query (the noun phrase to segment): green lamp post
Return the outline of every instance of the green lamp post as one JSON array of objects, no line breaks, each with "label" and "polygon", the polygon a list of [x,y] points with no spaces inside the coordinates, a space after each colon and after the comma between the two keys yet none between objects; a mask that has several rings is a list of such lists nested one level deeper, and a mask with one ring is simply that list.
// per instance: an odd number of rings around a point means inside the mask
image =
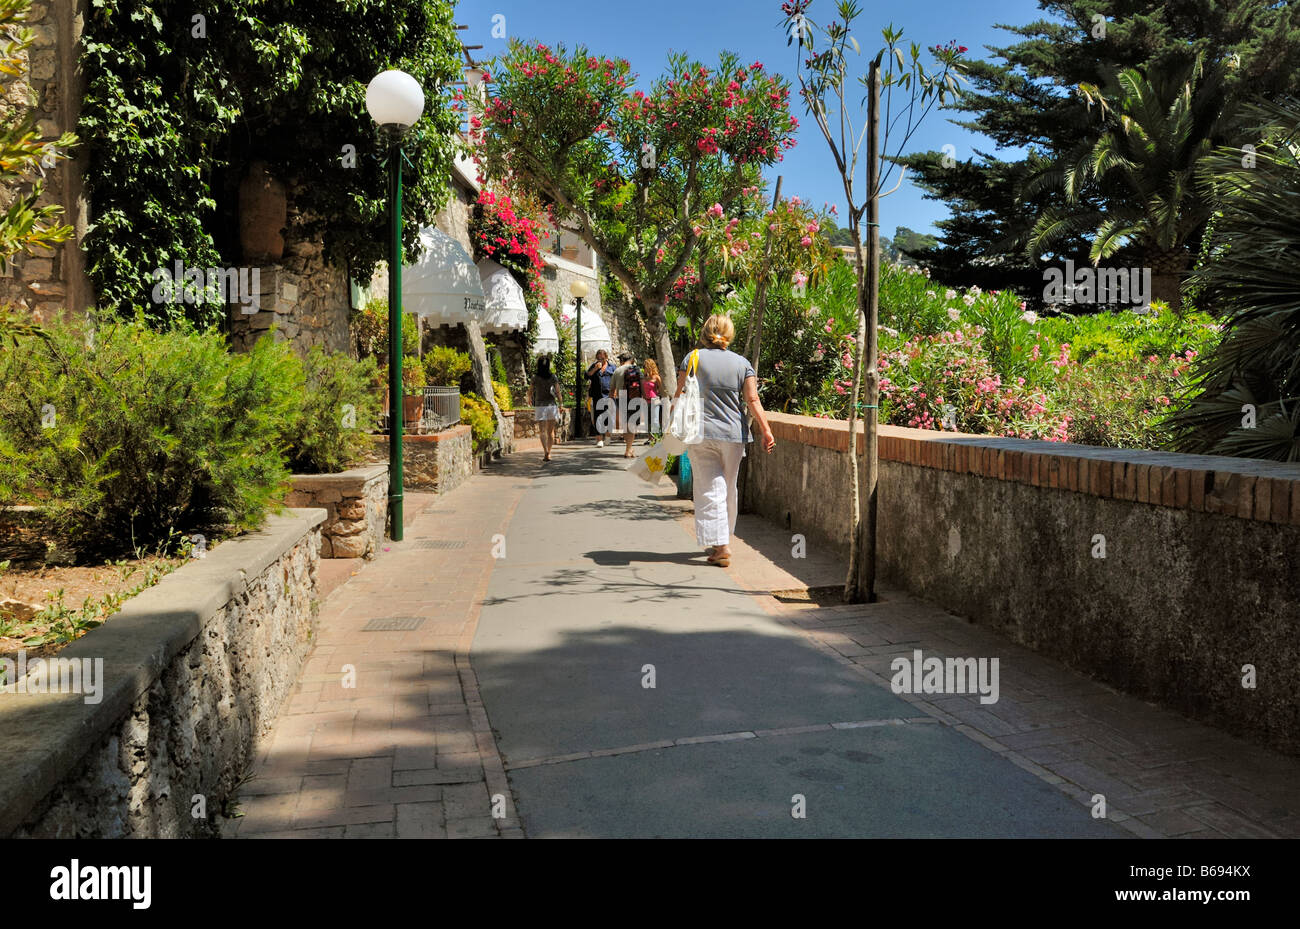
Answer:
[{"label": "green lamp post", "polygon": [[410,75],[400,70],[385,70],[371,80],[366,89],[366,107],[370,116],[386,135],[390,144],[389,159],[389,184],[391,243],[389,262],[389,382],[390,409],[389,438],[389,509],[392,540],[403,540],[403,414],[401,269],[402,265],[402,136],[422,116],[425,100],[420,84]]}]

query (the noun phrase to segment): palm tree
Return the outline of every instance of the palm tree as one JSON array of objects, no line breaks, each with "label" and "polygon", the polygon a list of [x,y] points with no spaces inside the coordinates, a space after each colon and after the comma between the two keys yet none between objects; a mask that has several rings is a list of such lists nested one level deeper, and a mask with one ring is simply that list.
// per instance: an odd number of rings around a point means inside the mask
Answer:
[{"label": "palm tree", "polygon": [[1215,212],[1205,258],[1191,279],[1223,314],[1224,334],[1219,345],[1201,359],[1197,371],[1197,393],[1182,403],[1171,419],[1173,447],[1185,451],[1300,462],[1300,100],[1253,104],[1245,112],[1257,125],[1252,146],[1218,149],[1201,163],[1200,178],[1215,195]]},{"label": "palm tree", "polygon": [[[1095,85],[1081,84],[1077,89],[1091,109],[1096,104],[1104,121],[1101,135],[1055,160],[1037,157],[1021,191],[1022,202],[1053,186],[1063,187],[1067,206],[1045,210],[1031,232],[1027,251],[1034,258],[1063,238],[1088,233],[1091,243],[1089,257],[1095,266],[1128,245],[1139,249],[1145,266],[1152,269],[1152,297],[1181,310],[1181,285],[1190,263],[1189,243],[1201,233],[1210,214],[1208,200],[1197,181],[1196,166],[1230,127],[1230,116],[1225,107],[1225,67],[1222,63],[1207,68],[1199,55],[1187,68],[1146,74],[1135,68],[1121,70],[1107,93]],[[1101,196],[1083,205],[1084,191]]]}]

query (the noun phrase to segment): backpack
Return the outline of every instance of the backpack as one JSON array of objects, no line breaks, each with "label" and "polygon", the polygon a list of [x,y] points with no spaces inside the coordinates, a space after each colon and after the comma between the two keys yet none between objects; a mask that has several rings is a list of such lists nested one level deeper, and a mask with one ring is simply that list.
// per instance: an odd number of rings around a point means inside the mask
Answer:
[{"label": "backpack", "polygon": [[642,394],[640,375],[637,368],[633,363],[624,373],[624,386],[629,400],[640,399]]}]

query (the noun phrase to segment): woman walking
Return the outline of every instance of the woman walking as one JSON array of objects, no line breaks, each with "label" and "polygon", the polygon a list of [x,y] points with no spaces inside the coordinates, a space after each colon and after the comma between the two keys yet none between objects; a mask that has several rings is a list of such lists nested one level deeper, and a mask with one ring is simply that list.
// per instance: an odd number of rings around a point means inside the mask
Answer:
[{"label": "woman walking", "polygon": [[[730,565],[730,541],[735,529],[738,505],[737,477],[739,465],[750,437],[743,410],[747,407],[762,438],[765,451],[770,453],[776,444],[758,395],[756,375],[749,360],[727,349],[735,335],[734,325],[726,315],[712,315],[705,323],[700,335],[700,348],[688,354],[680,366],[681,372],[694,371],[699,383],[702,414],[702,442],[688,447],[693,480],[697,542],[709,550],[708,562],[724,567]],[[681,377],[674,401],[682,395],[686,378]]]},{"label": "woman walking", "polygon": [[645,402],[648,418],[647,431],[653,435],[647,440],[647,444],[651,443],[654,434],[661,433],[661,420],[658,399],[664,395],[664,386],[661,374],[656,363],[653,359],[646,359],[644,367],[644,375],[642,379],[642,396]]},{"label": "woman walking", "polygon": [[538,359],[536,367],[536,375],[529,389],[528,396],[529,404],[534,407],[534,418],[538,425],[541,442],[544,453],[544,461],[550,461],[558,418],[559,394],[559,385],[551,370],[549,358],[544,356]]}]

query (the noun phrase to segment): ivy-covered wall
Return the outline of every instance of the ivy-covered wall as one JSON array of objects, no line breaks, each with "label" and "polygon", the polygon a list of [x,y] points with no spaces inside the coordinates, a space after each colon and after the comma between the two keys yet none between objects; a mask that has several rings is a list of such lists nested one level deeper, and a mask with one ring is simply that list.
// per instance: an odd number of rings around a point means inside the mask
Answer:
[{"label": "ivy-covered wall", "polygon": [[294,220],[285,238],[320,245],[324,264],[365,279],[387,251],[387,144],[364,108],[366,83],[380,71],[395,66],[413,75],[425,90],[425,115],[403,143],[408,161],[403,202],[408,257],[414,257],[419,227],[430,224],[449,196],[458,116],[450,107],[451,84],[460,77],[461,55],[451,3],[441,0],[95,0],[87,12],[80,60],[87,86],[77,132],[83,138],[93,226],[83,242],[100,305],[125,314],[140,308],[160,326],[182,318],[204,325],[225,325],[226,301],[211,292],[192,302],[157,302],[152,292],[155,268],[234,268],[268,264],[240,247],[239,187],[251,162],[264,162],[274,178],[293,191]]}]

